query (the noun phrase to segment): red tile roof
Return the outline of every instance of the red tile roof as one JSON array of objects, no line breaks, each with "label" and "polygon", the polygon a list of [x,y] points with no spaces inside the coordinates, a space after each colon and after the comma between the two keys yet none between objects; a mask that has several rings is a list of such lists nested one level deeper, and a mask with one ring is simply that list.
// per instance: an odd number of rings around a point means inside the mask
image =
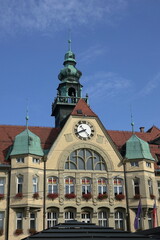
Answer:
[{"label": "red tile roof", "polygon": [[97,116],[90,108],[85,101],[81,98],[76,105],[71,114],[73,116],[86,116],[93,117],[97,117]]},{"label": "red tile roof", "polygon": [[[14,141],[15,136],[23,131],[26,127],[24,126],[16,126],[0,125],[0,163],[7,163],[5,160],[6,156],[10,146],[12,146]],[[61,130],[57,128],[41,127],[29,127],[29,130],[36,134],[36,135],[40,137],[43,150],[44,149],[49,149],[57,137],[60,131]]]}]

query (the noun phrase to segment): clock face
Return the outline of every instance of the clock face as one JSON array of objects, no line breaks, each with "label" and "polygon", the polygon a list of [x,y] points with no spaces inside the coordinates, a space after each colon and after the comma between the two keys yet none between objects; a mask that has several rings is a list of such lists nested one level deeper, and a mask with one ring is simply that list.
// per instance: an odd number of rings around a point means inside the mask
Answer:
[{"label": "clock face", "polygon": [[85,121],[79,121],[75,126],[75,127],[74,131],[76,136],[83,140],[86,140],[91,138],[94,134],[94,129],[93,127],[89,122]]}]

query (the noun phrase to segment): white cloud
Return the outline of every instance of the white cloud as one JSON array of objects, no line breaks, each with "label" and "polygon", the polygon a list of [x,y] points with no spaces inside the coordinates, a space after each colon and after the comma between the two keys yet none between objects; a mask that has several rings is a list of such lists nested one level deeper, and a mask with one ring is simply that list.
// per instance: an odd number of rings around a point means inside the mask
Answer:
[{"label": "white cloud", "polygon": [[99,72],[94,75],[86,77],[82,80],[84,81],[86,86],[85,91],[86,92],[89,94],[89,97],[93,98],[93,97],[98,99],[99,98],[104,99],[102,98],[114,97],[118,95],[120,93],[121,96],[126,90],[128,90],[131,85],[131,81],[120,76],[115,73],[111,72],[106,72],[108,73],[103,72]]},{"label": "white cloud", "polygon": [[107,49],[99,45],[95,45],[97,46],[92,46],[90,47],[85,51],[79,54],[78,61],[80,63],[81,63],[85,64],[90,62],[96,59],[97,59],[98,56],[102,56],[102,55],[106,54]]},{"label": "white cloud", "polygon": [[160,73],[158,73],[154,78],[149,81],[139,93],[138,95],[141,96],[145,96],[151,94],[153,91],[154,90],[160,85]]},{"label": "white cloud", "polygon": [[100,20],[107,23],[114,22],[115,19],[121,17],[121,13],[126,9],[127,5],[127,0],[63,0],[2,0],[0,2],[0,29],[1,33],[14,34],[20,31],[24,33],[28,31],[32,32],[33,31],[49,32],[55,30],[68,27],[87,24],[91,25]]}]

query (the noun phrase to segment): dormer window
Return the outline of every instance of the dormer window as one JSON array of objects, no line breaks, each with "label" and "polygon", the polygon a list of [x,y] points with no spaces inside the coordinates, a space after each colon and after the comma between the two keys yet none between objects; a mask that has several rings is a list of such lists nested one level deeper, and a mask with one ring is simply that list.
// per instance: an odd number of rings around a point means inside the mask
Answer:
[{"label": "dormer window", "polygon": [[16,160],[17,163],[24,163],[24,158],[22,157],[18,158]]},{"label": "dormer window", "polygon": [[32,162],[35,163],[40,163],[40,159],[38,158],[32,158]]}]

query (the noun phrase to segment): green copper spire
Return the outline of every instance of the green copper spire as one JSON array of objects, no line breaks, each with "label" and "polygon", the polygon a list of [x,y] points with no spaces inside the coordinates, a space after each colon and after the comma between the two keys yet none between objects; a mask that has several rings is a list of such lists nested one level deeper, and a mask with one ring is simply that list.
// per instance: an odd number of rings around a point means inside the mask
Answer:
[{"label": "green copper spire", "polygon": [[64,64],[63,62],[64,67],[60,72],[58,76],[59,80],[65,82],[71,82],[76,81],[74,82],[79,82],[79,78],[81,77],[82,73],[75,67],[76,65],[75,54],[72,52],[71,47],[71,40],[72,39],[68,40],[68,52],[65,54],[64,59]]}]

